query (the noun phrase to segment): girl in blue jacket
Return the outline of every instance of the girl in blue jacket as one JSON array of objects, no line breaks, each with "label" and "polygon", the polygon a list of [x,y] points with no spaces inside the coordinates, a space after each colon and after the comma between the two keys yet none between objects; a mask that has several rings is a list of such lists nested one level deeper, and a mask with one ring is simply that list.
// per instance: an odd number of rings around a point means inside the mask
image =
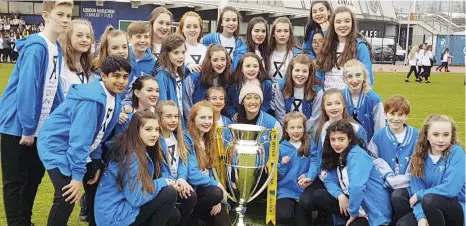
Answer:
[{"label": "girl in blue jacket", "polygon": [[312,1],[310,8],[310,17],[308,18],[308,22],[306,26],[306,29],[304,38],[304,42],[302,46],[309,54],[313,60],[317,58],[318,54],[314,49],[314,36],[319,33],[324,37],[329,27],[329,19],[331,15],[331,7],[328,1],[323,1],[319,0],[317,1]]},{"label": "girl in blue jacket", "polygon": [[299,54],[293,59],[288,67],[285,78],[278,81],[278,85],[275,89],[274,103],[275,107],[275,116],[278,121],[283,124],[285,114],[295,111],[301,112],[306,116],[307,122],[307,129],[311,130],[317,122],[320,117],[323,91],[321,86],[322,84],[315,76],[315,68],[313,63],[306,54]]},{"label": "girl in blue jacket", "polygon": [[341,91],[344,95],[347,107],[348,113],[356,121],[361,124],[367,133],[368,140],[370,140],[375,132],[385,126],[385,117],[383,105],[380,96],[369,87],[368,80],[368,73],[363,64],[357,60],[353,59],[346,62],[344,65],[343,74],[347,87]]},{"label": "girl in blue jacket", "polygon": [[359,34],[355,17],[352,11],[343,5],[334,10],[331,17],[329,26],[322,52],[326,54],[317,59],[316,66],[319,71],[318,76],[325,85],[324,90],[332,88],[342,89],[348,87],[347,86],[343,78],[343,65],[348,61],[352,59],[356,59],[363,63],[366,69],[369,74],[368,79],[370,88],[374,85],[374,78],[372,70],[372,64],[370,46],[367,41]]},{"label": "girl in blue jacket", "polygon": [[165,162],[169,169],[168,173],[165,177],[175,180],[178,188],[178,201],[180,204],[178,207],[181,214],[181,218],[180,225],[185,226],[187,223],[190,215],[196,203],[197,196],[192,186],[187,182],[188,178],[187,166],[188,164],[188,152],[184,137],[180,119],[180,113],[177,105],[171,100],[165,100],[159,102],[156,107],[155,111],[160,117],[160,126],[161,140],[165,143],[167,148],[163,150]]},{"label": "girl in blue jacket", "polygon": [[[38,150],[39,156],[55,188],[54,200],[48,221],[48,225],[66,225],[74,206],[74,202],[78,199],[80,190],[83,185],[83,177],[88,185],[95,184],[99,178],[101,169],[103,165],[101,158],[102,156],[101,143],[107,139],[116,125],[121,107],[121,99],[119,94],[123,92],[128,83],[129,74],[131,67],[126,59],[115,56],[105,58],[101,70],[101,81],[96,81],[89,85],[73,85],[65,101],[48,118],[39,132],[38,141]],[[92,164],[86,169],[87,158],[92,159]]]},{"label": "girl in blue jacket", "polygon": [[159,85],[157,81],[154,77],[149,75],[145,75],[138,78],[133,82],[131,89],[131,108],[135,110],[128,115],[126,121],[122,123],[117,124],[115,128],[115,136],[122,134],[126,130],[130,123],[131,119],[136,111],[142,111],[146,109],[154,110],[159,98]]},{"label": "girl in blue jacket", "polygon": [[219,44],[225,47],[231,57],[233,57],[233,53],[237,47],[238,48],[244,45],[244,41],[239,38],[239,26],[242,19],[241,15],[238,10],[231,6],[227,6],[222,9],[219,18],[220,18],[217,24],[217,33],[210,33],[206,35],[201,39],[201,43],[208,47],[211,44]]},{"label": "girl in blue jacket", "polygon": [[186,47],[183,38],[177,35],[171,34],[163,41],[161,49],[162,50],[156,63],[153,74],[156,78],[159,84],[160,93],[159,98],[161,100],[173,100],[177,105],[181,111],[180,117],[184,126],[184,118],[188,116],[183,116],[183,106],[182,102],[183,98],[183,81],[185,77],[183,71],[183,66],[185,58]]},{"label": "girl in blue jacket", "polygon": [[456,131],[456,126],[452,119],[445,115],[429,115],[423,125],[412,158],[411,165],[410,193],[411,197],[409,202],[414,211],[408,213],[396,223],[401,226],[414,225],[424,226],[429,225],[434,226],[464,226],[465,220],[465,153],[463,148],[459,144]]},{"label": "girl in blue jacket", "polygon": [[254,52],[262,59],[261,63],[262,63],[266,71],[268,71],[270,67],[270,62],[269,58],[270,56],[268,47],[269,45],[269,29],[268,22],[262,17],[253,17],[249,22],[247,27],[246,36],[246,44],[240,47],[235,49],[233,56],[232,70],[236,69],[242,56],[248,52]]},{"label": "girl in blue jacket", "polygon": [[271,30],[271,34],[269,47],[269,51],[270,66],[267,72],[268,77],[275,83],[279,80],[285,77],[285,73],[287,69],[289,64],[295,55],[299,54],[304,53],[302,49],[298,48],[295,42],[295,38],[293,34],[293,26],[290,20],[286,17],[279,17],[273,22]]},{"label": "girl in blue jacket", "polygon": [[95,208],[96,222],[98,226],[133,225],[166,225],[173,213],[177,195],[176,186],[174,181],[163,177],[164,160],[161,142],[158,138],[160,129],[159,124],[158,115],[148,110],[136,112],[128,128],[118,139],[111,156],[108,164],[103,174],[97,189]]},{"label": "girl in blue jacket", "polygon": [[346,220],[346,225],[365,225],[369,226],[388,225],[391,221],[391,209],[390,196],[388,190],[384,187],[384,183],[380,173],[374,164],[373,160],[366,148],[364,143],[355,132],[352,123],[345,119],[332,122],[327,129],[326,135],[323,148],[322,161],[322,170],[327,171],[324,182],[326,189],[320,189],[314,192],[314,203],[317,207]]},{"label": "girl in blue jacket", "polygon": [[197,203],[194,209],[193,214],[205,221],[207,225],[224,226],[229,226],[231,225],[226,208],[227,194],[222,184],[216,181],[213,175],[212,168],[214,168],[217,160],[217,145],[215,139],[216,124],[214,120],[217,116],[210,102],[204,100],[194,105],[189,116],[187,129],[188,133],[185,134],[186,145],[189,151],[188,174],[188,179],[189,183],[196,187],[197,198]]},{"label": "girl in blue jacket", "polygon": [[183,102],[184,115],[189,115],[193,104],[205,99],[207,90],[211,87],[226,87],[228,79],[230,78],[231,69],[231,64],[229,55],[223,46],[219,45],[210,45],[207,51],[206,56],[202,64],[202,71],[199,73],[190,73],[183,82],[184,87]]},{"label": "girl in blue jacket", "polygon": [[314,190],[318,188],[324,188],[324,186],[319,180],[319,183],[313,183],[306,175],[310,167],[314,168],[313,170],[318,171],[320,166],[317,153],[311,153],[310,137],[306,132],[306,116],[299,112],[294,111],[285,115],[283,127],[284,129],[284,135],[283,139],[280,143],[280,148],[278,170],[278,185],[277,208],[277,223],[282,224],[304,226],[312,224],[312,213],[305,210],[298,203],[300,196],[304,195],[303,191],[307,191]]},{"label": "girl in blue jacket", "polygon": [[261,87],[261,92],[263,93],[264,97],[261,104],[261,108],[264,112],[268,112],[271,108],[272,92],[272,82],[267,77],[264,69],[261,63],[260,57],[257,54],[249,52],[244,55],[241,59],[238,67],[232,75],[227,88],[227,93],[228,97],[227,104],[227,116],[231,118],[233,121],[237,121],[238,113],[242,100],[238,98],[241,90],[243,86],[246,82],[251,81],[257,80]]}]

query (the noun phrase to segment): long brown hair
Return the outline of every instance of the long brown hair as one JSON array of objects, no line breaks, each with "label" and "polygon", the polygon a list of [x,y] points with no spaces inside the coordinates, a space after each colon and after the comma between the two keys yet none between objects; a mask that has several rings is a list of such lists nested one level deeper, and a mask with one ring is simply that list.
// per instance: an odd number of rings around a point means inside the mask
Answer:
[{"label": "long brown hair", "polygon": [[142,184],[142,190],[144,197],[147,192],[154,193],[155,189],[152,176],[148,169],[149,161],[147,160],[146,151],[151,156],[154,165],[155,177],[158,178],[161,176],[161,164],[164,160],[160,140],[159,138],[154,146],[149,147],[144,144],[140,137],[139,131],[149,119],[159,120],[158,115],[148,110],[136,112],[130,122],[128,129],[123,134],[118,137],[115,145],[120,148],[117,159],[119,166],[117,177],[117,188],[121,191],[125,185],[123,182],[124,169],[126,173],[130,177],[130,167],[132,160],[133,153],[135,154],[138,162],[138,172],[136,182],[133,187],[127,180],[129,187],[132,192],[140,181]]},{"label": "long brown hair", "polygon": [[[181,116],[181,111],[180,113],[178,106],[174,101],[170,100],[161,100],[156,104],[155,111],[159,116],[160,118],[163,117],[164,111],[164,107],[166,106],[170,106],[174,107],[178,110],[179,120],[178,125],[176,129],[176,133],[178,144],[177,142],[178,147],[179,155],[183,163],[187,163],[188,157],[188,151],[186,146],[184,140],[183,130],[181,124],[182,117]],[[163,130],[162,126],[161,128],[161,132]]]},{"label": "long brown hair", "polygon": [[235,8],[231,6],[227,6],[223,8],[220,14],[217,24],[217,28],[216,32],[220,33],[224,32],[223,31],[222,23],[224,14],[228,11],[230,11],[234,12],[237,16],[237,20],[238,24],[237,28],[234,33],[234,37],[237,39],[239,35],[239,31],[241,22],[242,21],[242,17],[238,10]]},{"label": "long brown hair", "polygon": [[305,42],[309,39],[312,32],[313,31],[320,30],[322,34],[322,30],[320,24],[316,23],[313,19],[313,15],[312,10],[313,6],[320,3],[324,5],[327,10],[331,13],[332,9],[329,2],[324,0],[317,0],[315,1],[310,1],[312,2],[310,8],[310,13],[307,24],[305,30],[304,40]]},{"label": "long brown hair", "polygon": [[308,65],[309,75],[304,88],[304,98],[308,101],[312,100],[317,94],[316,85],[322,85],[319,79],[316,78],[315,73],[315,67],[313,62],[307,54],[300,54],[295,56],[288,66],[286,73],[285,78],[286,83],[283,91],[284,93],[284,97],[287,99],[291,98],[294,94],[294,86],[292,76],[292,72],[296,64],[300,63],[301,64]]},{"label": "long brown hair", "polygon": [[[91,70],[97,70],[101,67],[102,63],[104,60],[108,55],[108,50],[107,52],[108,46],[108,41],[109,37],[113,38],[122,35],[126,36],[127,44],[129,46],[128,37],[127,33],[123,31],[116,29],[112,26],[108,25],[103,33],[100,38],[99,54],[98,57],[94,58],[93,63],[92,61],[92,66]],[[127,60],[129,61],[130,54],[129,53],[129,48],[128,49],[128,56]]]},{"label": "long brown hair", "polygon": [[79,24],[87,26],[90,30],[91,40],[89,44],[89,48],[86,53],[82,53],[80,58],[79,63],[83,72],[84,72],[85,76],[90,76],[91,72],[92,63],[91,48],[92,41],[94,40],[94,34],[93,29],[91,24],[88,20],[80,19],[76,19],[71,22],[62,38],[63,42],[63,51],[65,58],[65,62],[70,71],[75,72],[80,72],[78,68],[76,67],[76,63],[74,58],[74,54],[76,50],[72,47],[71,38],[73,34],[75,26]]},{"label": "long brown hair", "polygon": [[198,35],[197,42],[199,43],[203,35],[203,21],[199,14],[193,11],[188,11],[181,17],[178,28],[176,33],[186,39],[186,38],[184,35],[183,30],[185,19],[190,16],[193,17],[194,17],[198,20],[200,29],[199,37]]},{"label": "long brown hair", "polygon": [[293,26],[289,18],[285,17],[277,17],[279,18],[275,19],[272,25],[271,31],[269,39],[269,54],[273,53],[276,47],[277,43],[274,33],[275,33],[277,24],[281,23],[288,24],[289,26],[290,33],[289,38],[287,44],[287,52],[283,60],[287,59],[289,54],[293,54],[293,48],[299,48],[296,43],[293,30]]},{"label": "long brown hair", "polygon": [[268,23],[263,17],[254,17],[249,21],[245,38],[246,38],[246,43],[248,48],[248,52],[254,52],[256,51],[255,44],[252,37],[252,31],[255,25],[258,24],[262,23],[265,25],[266,31],[266,36],[262,44],[259,45],[258,48],[259,51],[263,60],[265,71],[269,71],[270,65],[270,61],[269,42],[270,38],[269,40],[270,35]]},{"label": "long brown hair", "polygon": [[[230,55],[222,45],[216,44],[211,44],[208,48],[201,66],[201,84],[208,88],[213,86],[213,79],[218,76],[219,86],[226,87],[228,79],[230,78],[231,70],[231,62]],[[213,53],[219,51],[225,52],[226,59],[226,63],[225,68],[222,74],[217,74],[212,65],[211,61]]]},{"label": "long brown hair", "polygon": [[452,146],[456,144],[460,144],[459,140],[457,136],[457,128],[455,123],[453,119],[446,115],[433,114],[428,116],[424,122],[422,127],[419,133],[419,137],[415,146],[413,155],[411,159],[411,175],[420,178],[424,178],[425,161],[431,148],[430,144],[428,140],[428,132],[431,126],[435,122],[447,122],[451,123],[452,130],[451,133],[451,141],[449,146],[442,154],[442,158],[448,158],[449,153]]},{"label": "long brown hair", "polygon": [[291,120],[296,119],[301,119],[304,130],[303,131],[303,135],[300,141],[301,141],[301,145],[299,149],[298,150],[300,156],[302,156],[309,157],[310,153],[309,154],[310,139],[309,135],[305,132],[307,131],[306,127],[306,123],[307,119],[305,115],[303,113],[295,111],[294,111],[287,113],[284,118],[283,129],[283,139],[286,140],[290,141],[290,136],[286,130],[288,125]]},{"label": "long brown hair", "polygon": [[[190,115],[189,114],[187,129],[193,140],[193,144],[197,157],[199,165],[199,169],[213,168],[215,165],[217,157],[217,147],[215,141],[215,136],[216,122],[219,116],[213,109],[213,104],[205,100],[203,100],[193,105]],[[211,128],[209,132],[204,134],[202,138],[195,124],[195,119],[198,113],[201,108],[209,108],[213,113],[213,123]],[[201,138],[204,143],[204,150],[201,146],[200,142]]]},{"label": "long brown hair", "polygon": [[339,94],[341,102],[342,102],[343,106],[342,119],[348,120],[349,121],[355,123],[355,122],[350,116],[347,110],[347,106],[344,97],[342,93],[339,89],[333,88],[332,89],[326,90],[323,95],[322,97],[321,112],[321,116],[318,123],[318,126],[314,135],[315,140],[316,144],[318,144],[323,127],[324,123],[328,121],[329,121],[329,117],[326,112],[325,109],[325,103],[328,97],[333,94]]},{"label": "long brown hair", "polygon": [[261,61],[260,57],[256,54],[252,52],[249,52],[244,55],[243,56],[240,60],[237,67],[231,76],[231,79],[229,79],[229,83],[227,87],[230,87],[236,84],[237,85],[241,86],[244,82],[244,74],[242,70],[243,64],[245,59],[249,57],[255,58],[259,64],[259,72],[257,76],[257,78],[261,84],[266,80],[269,80],[269,77],[268,77],[264,68],[261,62]]},{"label": "long brown hair", "polygon": [[[317,70],[324,71],[330,71],[335,65],[339,68],[343,66],[346,61],[353,59],[357,59],[357,38],[362,38],[371,53],[371,46],[367,41],[358,31],[358,27],[355,18],[354,13],[348,8],[344,6],[340,6],[333,11],[329,21],[329,26],[321,52],[326,54],[321,55],[317,60],[316,64]],[[337,47],[339,42],[338,37],[335,31],[335,26],[334,26],[336,15],[345,12],[349,13],[351,16],[352,26],[351,30],[346,39],[345,46],[343,51],[337,59]]]},{"label": "long brown hair", "polygon": [[175,79],[174,75],[176,71],[180,77],[182,81],[184,78],[183,68],[182,66],[175,69],[175,67],[170,60],[169,55],[170,52],[185,44],[185,40],[181,36],[174,34],[170,34],[162,43],[161,50],[160,54],[154,68],[157,70],[160,70],[167,69],[170,75],[173,79]]},{"label": "long brown hair", "polygon": [[[155,21],[160,15],[165,13],[166,14],[170,16],[170,24],[171,24],[173,19],[173,15],[169,10],[164,7],[161,6],[154,9],[153,10],[150,15],[149,23],[150,25],[150,30],[151,42],[150,46],[151,52],[153,49],[153,41],[154,37],[153,26]],[[169,28],[169,32],[171,32],[171,28]]]}]

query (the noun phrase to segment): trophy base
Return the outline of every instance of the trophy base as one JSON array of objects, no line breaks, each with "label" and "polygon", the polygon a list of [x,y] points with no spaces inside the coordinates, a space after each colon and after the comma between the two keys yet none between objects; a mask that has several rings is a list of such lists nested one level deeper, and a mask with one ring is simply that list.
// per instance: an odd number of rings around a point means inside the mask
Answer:
[{"label": "trophy base", "polygon": [[233,226],[253,226],[255,225],[253,221],[244,215],[241,216],[237,215],[235,220],[232,225]]}]

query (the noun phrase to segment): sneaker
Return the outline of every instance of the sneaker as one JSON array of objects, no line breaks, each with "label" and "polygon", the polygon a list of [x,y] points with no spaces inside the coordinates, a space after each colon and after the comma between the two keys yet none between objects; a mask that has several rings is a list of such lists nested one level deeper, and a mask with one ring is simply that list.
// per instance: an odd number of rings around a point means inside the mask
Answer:
[{"label": "sneaker", "polygon": [[428,79],[425,83],[431,83]]},{"label": "sneaker", "polygon": [[406,77],[405,82],[410,82],[408,78],[407,79]]}]

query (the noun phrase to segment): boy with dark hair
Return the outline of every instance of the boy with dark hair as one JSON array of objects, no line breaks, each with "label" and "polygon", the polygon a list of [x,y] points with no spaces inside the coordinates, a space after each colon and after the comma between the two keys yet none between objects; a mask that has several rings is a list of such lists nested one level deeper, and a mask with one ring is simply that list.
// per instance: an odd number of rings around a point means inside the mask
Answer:
[{"label": "boy with dark hair", "polygon": [[[117,122],[121,107],[121,98],[118,94],[122,93],[127,86],[131,66],[126,59],[116,56],[110,56],[105,59],[101,67],[101,81],[97,80],[90,85],[72,85],[66,99],[50,116],[41,128],[38,139],[38,150],[39,156],[45,167],[55,188],[54,199],[48,220],[48,225],[67,225],[68,219],[79,196],[85,174],[88,179],[87,184],[92,185],[98,181],[101,169],[103,168],[101,143],[107,139]],[[87,203],[94,200],[86,190]],[[87,161],[90,163],[86,169]]]}]

